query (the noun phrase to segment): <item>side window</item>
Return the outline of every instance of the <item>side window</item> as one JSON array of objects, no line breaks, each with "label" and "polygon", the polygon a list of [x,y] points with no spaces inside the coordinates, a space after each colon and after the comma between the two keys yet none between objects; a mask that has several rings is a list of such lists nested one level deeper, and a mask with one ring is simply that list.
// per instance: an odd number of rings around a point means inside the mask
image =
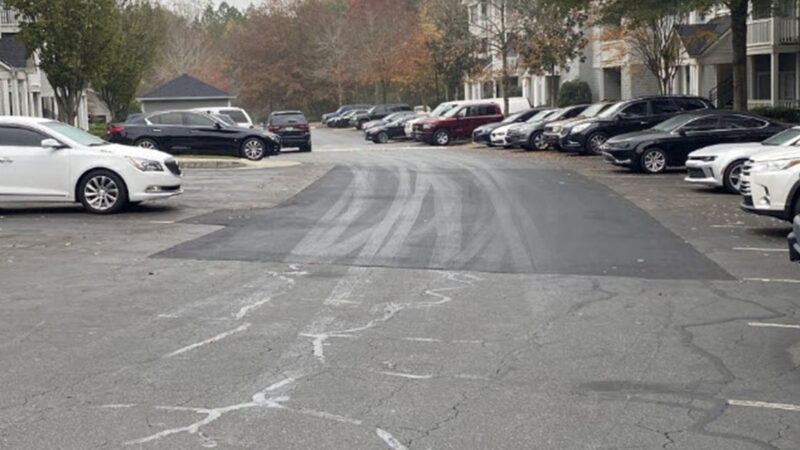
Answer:
[{"label": "side window", "polygon": [[183,117],[183,124],[187,126],[202,127],[209,127],[213,126],[214,122],[210,119],[204,116],[198,114],[190,113],[182,113]]},{"label": "side window", "polygon": [[706,117],[695,120],[683,126],[683,131],[704,131],[715,130],[720,128],[719,123],[719,118],[715,116],[713,117]]},{"label": "side window", "polygon": [[568,110],[563,116],[564,119],[568,119],[573,118],[580,114],[580,113],[585,109],[581,107],[579,108],[573,108]]},{"label": "side window", "polygon": [[707,107],[704,102],[698,99],[693,99],[690,98],[686,99],[678,99],[677,101],[680,106],[683,110],[688,111],[703,109],[706,109]]},{"label": "side window", "polygon": [[656,100],[652,101],[653,113],[655,115],[672,114],[677,113],[681,111],[677,104],[672,101],[668,99],[663,99],[661,100]]},{"label": "side window", "polygon": [[481,110],[479,106],[471,106],[465,109],[464,117],[475,117],[480,115]]},{"label": "side window", "polygon": [[183,125],[181,114],[176,112],[171,113],[164,113],[155,115],[148,118],[147,120],[151,123],[159,125]]},{"label": "side window", "polygon": [[47,138],[47,137],[37,132],[25,129],[12,127],[0,127],[0,146],[34,147],[41,148],[41,141]]},{"label": "side window", "polygon": [[765,126],[768,124],[765,121],[751,117],[741,116],[735,115],[737,116],[726,116],[722,118],[724,128],[733,129],[743,129],[760,128]]},{"label": "side window", "polygon": [[480,107],[480,115],[483,116],[490,116],[495,114],[495,109],[493,106],[489,105],[485,105]]},{"label": "side window", "polygon": [[623,117],[641,117],[647,115],[647,102],[638,102],[630,105],[623,109],[621,113]]}]

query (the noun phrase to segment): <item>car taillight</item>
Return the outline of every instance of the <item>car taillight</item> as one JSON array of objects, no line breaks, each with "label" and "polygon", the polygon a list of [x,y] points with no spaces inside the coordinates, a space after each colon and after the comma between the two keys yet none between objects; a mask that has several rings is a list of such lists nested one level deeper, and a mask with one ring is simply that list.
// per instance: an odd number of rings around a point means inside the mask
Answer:
[{"label": "car taillight", "polygon": [[309,129],[309,125],[305,124],[306,125],[299,125],[297,128],[300,130],[304,131],[308,131]]},{"label": "car taillight", "polygon": [[274,132],[280,131],[281,127],[279,126],[269,126],[268,129],[269,131]]},{"label": "car taillight", "polygon": [[111,135],[121,133],[126,128],[123,126],[113,126],[109,128],[108,133],[109,134]]}]

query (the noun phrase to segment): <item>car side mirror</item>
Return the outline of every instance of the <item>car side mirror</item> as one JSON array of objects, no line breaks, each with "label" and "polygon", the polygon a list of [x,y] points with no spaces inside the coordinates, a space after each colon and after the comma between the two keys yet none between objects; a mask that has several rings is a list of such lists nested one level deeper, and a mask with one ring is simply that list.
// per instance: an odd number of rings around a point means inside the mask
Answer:
[{"label": "car side mirror", "polygon": [[222,126],[219,122],[215,122],[214,127],[214,128],[218,130],[222,128]]},{"label": "car side mirror", "polygon": [[61,149],[66,148],[66,146],[55,139],[49,138],[48,138],[41,141],[41,147],[45,149],[52,150],[57,150]]},{"label": "car side mirror", "polygon": [[682,137],[686,137],[688,133],[687,132],[686,130],[679,130],[678,134]]}]

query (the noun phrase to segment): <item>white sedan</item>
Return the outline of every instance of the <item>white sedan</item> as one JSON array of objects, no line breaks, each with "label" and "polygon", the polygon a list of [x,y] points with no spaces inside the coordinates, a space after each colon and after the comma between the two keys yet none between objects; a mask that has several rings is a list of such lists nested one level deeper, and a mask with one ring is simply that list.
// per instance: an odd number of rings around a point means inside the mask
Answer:
[{"label": "white sedan", "polygon": [[509,145],[507,138],[508,133],[509,129],[515,126],[520,125],[520,123],[511,123],[509,124],[500,126],[491,132],[490,137],[490,141],[493,146],[500,147],[508,147]]},{"label": "white sedan", "polygon": [[128,204],[171,197],[182,193],[182,177],[180,168],[171,155],[158,151],[109,143],[83,131],[63,123],[47,119],[24,117],[0,117],[0,202],[80,202],[88,212],[99,214],[116,213]]},{"label": "white sedan", "polygon": [[800,127],[794,127],[781,132],[760,143],[719,144],[700,149],[689,154],[686,164],[688,175],[684,181],[714,187],[723,187],[730,192],[737,194],[741,192],[742,170],[748,159],[757,154],[775,149],[776,146],[792,146],[800,144]]}]

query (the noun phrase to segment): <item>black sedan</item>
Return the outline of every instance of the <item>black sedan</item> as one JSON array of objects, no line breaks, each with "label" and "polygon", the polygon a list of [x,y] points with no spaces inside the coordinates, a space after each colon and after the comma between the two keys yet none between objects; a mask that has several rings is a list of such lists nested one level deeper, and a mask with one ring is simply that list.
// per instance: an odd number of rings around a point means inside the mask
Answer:
[{"label": "black sedan", "polygon": [[341,115],[328,120],[327,125],[332,128],[345,128],[350,126],[350,121],[352,117],[358,114],[363,114],[368,111],[364,109],[357,109],[348,111]]},{"label": "black sedan", "polygon": [[527,122],[513,127],[507,133],[506,140],[510,146],[518,146],[526,150],[546,150],[550,144],[543,134],[546,124],[555,121],[573,118],[577,116],[586,109],[588,105],[576,105],[555,110],[551,110],[551,113],[537,118],[536,116]]},{"label": "black sedan", "polygon": [[428,116],[426,114],[416,113],[411,113],[413,114],[401,116],[392,121],[366,129],[365,138],[374,142],[375,143],[387,143],[389,140],[401,138],[406,138],[405,131],[405,126],[408,121]]},{"label": "black sedan", "polygon": [[795,262],[800,262],[800,244],[798,241],[798,236],[800,236],[800,216],[796,216],[794,223],[794,232],[789,235],[789,239],[790,255],[791,260]]},{"label": "black sedan", "polygon": [[515,113],[510,115],[501,121],[483,125],[473,130],[472,139],[474,143],[482,143],[491,146],[491,133],[493,131],[501,126],[517,123],[523,123],[546,108],[534,108]]},{"label": "black sedan", "polygon": [[160,150],[172,154],[189,153],[230,155],[243,157],[252,160],[259,160],[268,155],[278,153],[281,145],[280,137],[267,131],[230,126],[206,113],[190,111],[165,111],[137,118],[132,121],[110,127],[108,140],[113,143]]},{"label": "black sedan", "polygon": [[762,117],[744,113],[708,110],[679,115],[665,121],[647,130],[619,135],[606,141],[601,148],[607,162],[652,174],[663,172],[667,167],[685,165],[689,153],[700,148],[715,144],[745,142],[759,142],[785,129],[783,125]]}]

